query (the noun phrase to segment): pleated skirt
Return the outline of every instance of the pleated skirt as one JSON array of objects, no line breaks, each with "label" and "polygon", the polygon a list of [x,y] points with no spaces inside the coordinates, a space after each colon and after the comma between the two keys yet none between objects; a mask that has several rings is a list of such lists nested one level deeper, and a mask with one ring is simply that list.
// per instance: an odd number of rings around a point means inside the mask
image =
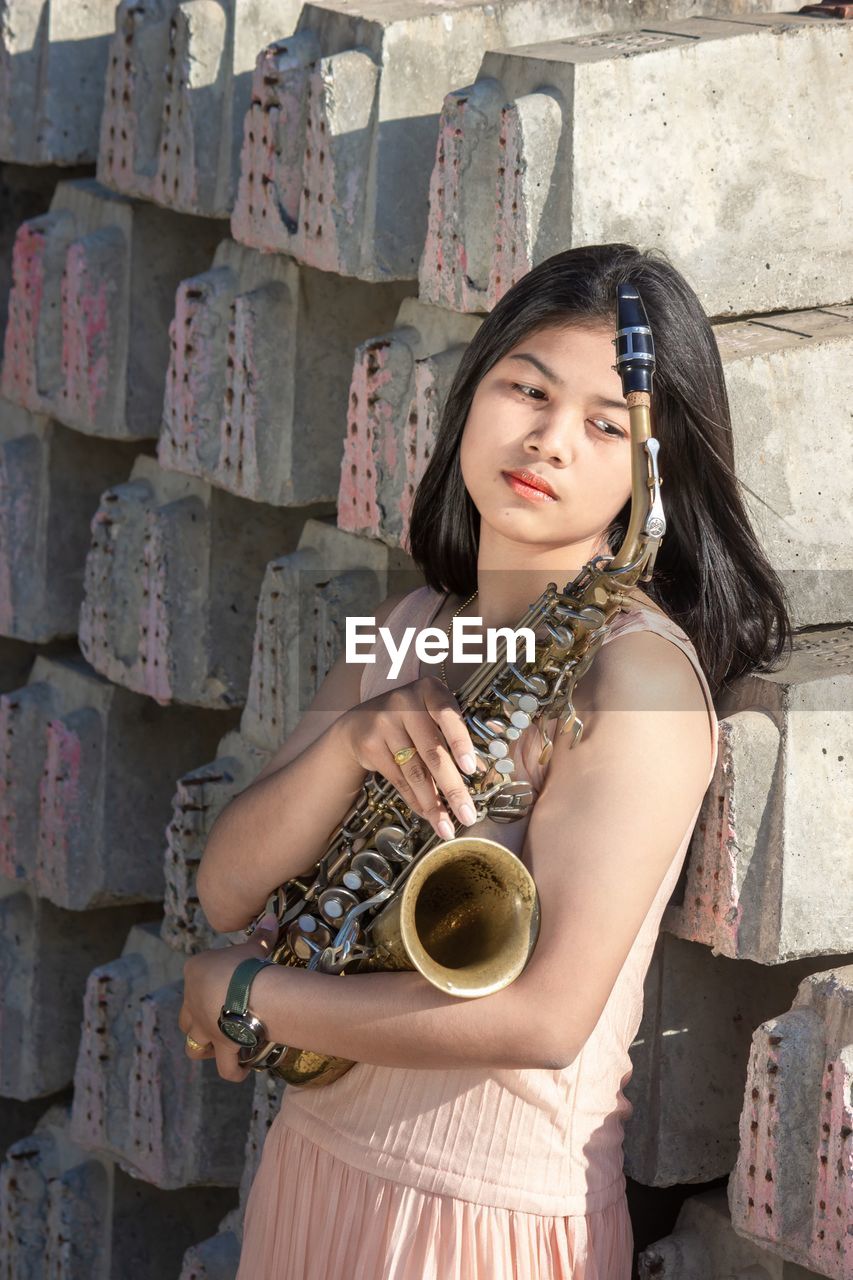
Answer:
[{"label": "pleated skirt", "polygon": [[354,1168],[284,1125],[278,1116],[268,1132],[246,1206],[241,1256],[236,1280],[632,1280],[633,1236],[625,1193],[611,1205],[592,1214],[557,1217],[486,1206],[419,1190]]}]

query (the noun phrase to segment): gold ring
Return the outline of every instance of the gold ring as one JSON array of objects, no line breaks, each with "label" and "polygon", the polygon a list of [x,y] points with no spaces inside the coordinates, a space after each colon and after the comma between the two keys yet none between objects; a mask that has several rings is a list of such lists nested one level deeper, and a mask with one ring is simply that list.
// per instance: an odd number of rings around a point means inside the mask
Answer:
[{"label": "gold ring", "polygon": [[201,1044],[197,1041],[187,1032],[185,1038],[188,1047],[198,1051],[205,1051],[213,1047],[211,1042],[205,1045]]},{"label": "gold ring", "polygon": [[393,759],[399,766],[405,763],[417,754],[417,749],[413,746],[408,746],[393,753]]}]

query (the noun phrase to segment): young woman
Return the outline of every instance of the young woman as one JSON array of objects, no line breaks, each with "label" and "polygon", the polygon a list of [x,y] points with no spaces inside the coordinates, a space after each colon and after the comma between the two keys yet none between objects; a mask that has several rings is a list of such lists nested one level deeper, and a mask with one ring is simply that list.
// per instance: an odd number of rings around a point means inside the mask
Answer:
[{"label": "young woman", "polygon": [[[354,1060],[358,1065],[326,1088],[288,1089],[267,1137],[245,1214],[240,1280],[630,1280],[633,1246],[622,1167],[623,1125],[632,1110],[622,1091],[632,1072],[628,1050],[640,1023],[644,980],[663,911],[675,885],[717,755],[717,724],[712,698],[728,680],[778,665],[791,639],[783,587],[756,542],[733,474],[731,428],[722,368],[712,329],[693,291],[662,254],[615,243],[558,253],[521,279],[491,312],[463,355],[412,511],[410,550],[428,585],[384,601],[376,616],[399,640],[407,626],[448,628],[454,615],[481,618],[483,627],[514,626],[551,579],[562,588],[595,553],[617,551],[630,511],[629,415],[614,366],[616,284],[636,284],[650,319],[657,359],[652,410],[660,457],[667,528],[648,589],[635,588],[577,689],[576,708],[586,727],[576,746],[557,736],[548,766],[539,766],[539,726],[533,723],[514,744],[515,777],[529,780],[537,796],[526,819],[501,825],[466,810],[473,747],[454,693],[471,673],[469,664],[420,665],[412,649],[395,680],[378,647],[374,666],[336,662],[296,729],[252,784],[228,805],[213,827],[197,879],[201,903],[213,927],[227,932],[247,926],[274,888],[312,866],[357,796],[367,771],[379,770],[445,839],[447,816],[518,851],[536,881],[543,911],[539,941],[523,974],[500,992],[471,1001],[444,995],[414,971],[333,976],[275,965],[259,971],[248,1002],[272,1040]],[[242,1081],[236,1046],[219,1032],[216,1019],[236,963],[263,950],[256,939],[189,959],[181,1021],[191,1057],[215,1056],[220,1076]],[[416,753],[400,765],[393,755],[407,746]]]}]

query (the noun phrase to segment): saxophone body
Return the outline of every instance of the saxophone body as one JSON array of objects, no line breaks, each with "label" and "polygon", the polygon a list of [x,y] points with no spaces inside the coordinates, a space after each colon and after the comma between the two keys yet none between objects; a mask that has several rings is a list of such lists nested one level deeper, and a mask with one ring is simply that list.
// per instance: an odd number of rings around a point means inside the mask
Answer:
[{"label": "saxophone body", "polygon": [[[444,842],[380,773],[368,773],[357,800],[311,871],[280,886],[266,903],[279,920],[279,939],[270,956],[277,963],[335,974],[413,968],[444,992],[468,999],[497,991],[519,976],[534,950],[539,928],[539,902],[533,878],[516,854],[496,841],[462,834]],[[666,524],[660,493],[658,445],[651,432],[651,397],[655,358],[651,332],[638,291],[628,283],[617,289],[616,363],[629,409],[632,458],[632,495],[629,525],[615,556],[595,556],[561,592],[552,581],[516,626],[532,628],[536,639],[534,660],[510,662],[505,655],[476,668],[457,693],[460,709],[484,770],[467,778],[478,819],[512,823],[525,815],[534,800],[531,786],[512,777],[511,743],[536,722],[541,736],[540,764],[546,764],[554,746],[545,724],[557,718],[559,734],[570,734],[573,747],[584,729],[572,702],[577,682],[587,670],[634,583],[649,580]],[[316,1086],[331,1083],[354,1065],[351,1061],[271,1042],[239,1050],[240,1065],[278,1073],[289,1085]]]}]

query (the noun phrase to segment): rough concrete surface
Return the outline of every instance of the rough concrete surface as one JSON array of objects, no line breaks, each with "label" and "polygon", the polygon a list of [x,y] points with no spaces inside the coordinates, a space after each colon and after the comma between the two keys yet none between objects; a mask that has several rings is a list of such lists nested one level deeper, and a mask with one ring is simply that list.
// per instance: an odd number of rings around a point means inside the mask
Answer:
[{"label": "rough concrete surface", "polygon": [[847,175],[853,163],[851,134],[837,127],[837,112],[853,105],[853,30],[848,22],[791,14],[754,14],[740,18],[700,17],[644,24],[636,31],[590,35],[485,54],[475,81],[448,94],[444,102],[430,188],[429,226],[419,269],[421,299],[461,311],[488,311],[529,268],[560,250],[589,243],[622,241],[661,246],[689,279],[710,316],[722,317],[850,302],[852,290],[850,242],[836,234],[846,207]]},{"label": "rough concrete surface", "polygon": [[170,354],[158,455],[162,466],[195,475],[237,495],[273,505],[299,506],[336,499],[341,447],[354,346],[372,332],[379,317],[389,325],[411,284],[367,285],[359,281],[342,281],[325,272],[303,267],[281,255],[262,254],[225,239],[219,246],[208,270],[182,281],[176,295],[174,317],[169,327]]},{"label": "rough concrete surface", "polygon": [[173,310],[175,289],[186,272],[202,269],[222,235],[222,224],[192,220],[117,196],[92,179],[84,178],[58,183],[48,212],[22,223],[15,239],[0,391],[5,398],[33,411],[45,413],[84,433],[120,439],[144,440],[158,434],[168,355],[168,322]]}]

